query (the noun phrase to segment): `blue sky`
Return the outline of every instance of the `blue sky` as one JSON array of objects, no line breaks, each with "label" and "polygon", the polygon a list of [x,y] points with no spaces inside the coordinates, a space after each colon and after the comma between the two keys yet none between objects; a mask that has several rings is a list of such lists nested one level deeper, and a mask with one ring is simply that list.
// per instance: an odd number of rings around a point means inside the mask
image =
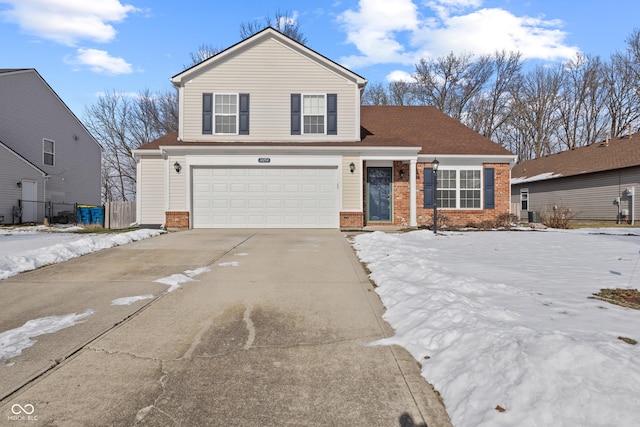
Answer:
[{"label": "blue sky", "polygon": [[189,62],[189,54],[204,43],[225,48],[240,41],[239,23],[274,15],[277,10],[288,11],[298,20],[311,48],[356,72],[374,83],[405,78],[413,72],[413,65],[422,57],[439,57],[451,52],[490,53],[497,49],[518,50],[530,61],[556,62],[568,59],[577,52],[600,55],[604,58],[625,48],[625,40],[635,28],[640,28],[640,3],[636,0],[548,0],[536,1],[496,0],[363,0],[307,1],[238,0],[229,2],[184,0],[179,1],[155,0],[0,0],[0,68],[36,68],[69,107],[82,119],[87,105],[95,103],[99,94],[108,91],[134,93],[147,88],[154,92],[172,89],[168,79],[183,70]]}]

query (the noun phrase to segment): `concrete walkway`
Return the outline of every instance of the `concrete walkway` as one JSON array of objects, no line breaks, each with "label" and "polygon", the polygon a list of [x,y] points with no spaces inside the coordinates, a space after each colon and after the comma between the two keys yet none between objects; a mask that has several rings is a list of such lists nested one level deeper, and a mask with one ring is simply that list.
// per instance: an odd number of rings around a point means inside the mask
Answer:
[{"label": "concrete walkway", "polygon": [[[0,302],[8,301],[9,310],[0,314],[0,332],[20,326],[27,320],[54,314],[95,311],[86,321],[58,332],[36,338],[37,343],[15,358],[0,363],[0,426],[19,417],[37,417],[38,425],[65,426],[166,426],[450,426],[450,420],[432,388],[421,378],[417,363],[405,350],[394,346],[371,346],[367,344],[394,333],[381,319],[383,308],[345,237],[336,230],[193,230],[174,233],[89,255],[0,282]],[[201,267],[211,268],[173,292],[153,280]],[[111,306],[112,299],[153,293],[156,297],[126,306]]]}]

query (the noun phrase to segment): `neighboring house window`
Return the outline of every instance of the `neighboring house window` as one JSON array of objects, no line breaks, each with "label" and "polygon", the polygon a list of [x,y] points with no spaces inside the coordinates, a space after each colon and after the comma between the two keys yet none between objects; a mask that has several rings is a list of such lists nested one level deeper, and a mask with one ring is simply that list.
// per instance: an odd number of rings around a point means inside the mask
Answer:
[{"label": "neighboring house window", "polygon": [[221,94],[203,93],[202,112],[202,134],[230,134],[249,135],[249,94]]},{"label": "neighboring house window", "polygon": [[53,140],[43,139],[43,161],[44,165],[54,166],[55,147],[55,143]]},{"label": "neighboring house window", "polygon": [[529,209],[529,192],[528,188],[524,188],[520,190],[520,192],[521,210],[524,211],[528,211]]},{"label": "neighboring house window", "polygon": [[316,134],[337,135],[337,94],[291,94],[291,135],[310,134]]}]

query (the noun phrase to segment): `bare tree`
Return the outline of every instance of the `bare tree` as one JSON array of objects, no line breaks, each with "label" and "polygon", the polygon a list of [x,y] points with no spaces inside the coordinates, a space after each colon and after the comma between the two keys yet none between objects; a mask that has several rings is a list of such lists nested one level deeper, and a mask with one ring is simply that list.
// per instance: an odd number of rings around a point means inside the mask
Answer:
[{"label": "bare tree", "polygon": [[456,119],[461,120],[471,100],[481,92],[492,74],[492,70],[490,56],[484,55],[473,61],[473,55],[467,53],[457,56],[453,52],[446,56],[428,60],[423,58],[415,67],[416,93],[417,102],[423,105],[430,105]]},{"label": "bare tree", "polygon": [[194,66],[219,53],[222,49],[216,46],[210,44],[202,43],[195,52],[193,51],[189,53],[190,63],[184,66],[185,69]]},{"label": "bare tree", "polygon": [[112,91],[100,97],[96,103],[86,108],[84,123],[92,134],[103,146],[103,163],[102,168],[104,200],[134,200],[136,185],[136,165],[131,151],[169,132],[177,130],[177,102],[175,94],[168,93],[155,95],[145,89],[134,97]]},{"label": "bare tree", "polygon": [[557,150],[557,146],[555,138],[559,124],[559,92],[562,86],[563,73],[560,67],[548,68],[537,66],[534,70],[524,75],[522,82],[514,99],[513,110],[510,120],[511,129],[509,133],[516,146],[514,148],[521,161],[549,154]]},{"label": "bare tree", "polygon": [[267,27],[271,27],[282,33],[292,39],[302,44],[306,44],[307,40],[300,28],[301,23],[291,11],[283,11],[277,10],[273,19],[268,14],[264,19],[264,21],[256,20],[244,22],[240,23],[240,35],[242,39],[247,38]]},{"label": "bare tree", "polygon": [[361,105],[390,105],[389,101],[389,97],[385,88],[382,83],[374,83],[367,85],[362,95],[361,100]]},{"label": "bare tree", "polygon": [[387,93],[388,91],[389,103],[392,105],[404,106],[409,105],[413,105],[415,102],[415,83],[400,80],[389,82]]},{"label": "bare tree", "polygon": [[605,102],[608,112],[610,123],[609,133],[611,137],[616,137],[621,136],[628,130],[626,129],[640,118],[640,94],[639,90],[640,82],[639,76],[634,67],[633,56],[629,53],[616,53],[611,56],[611,62],[605,69],[606,76],[604,81],[608,89]]},{"label": "bare tree", "polygon": [[[514,96],[517,91],[521,81],[521,72],[523,63],[521,52],[507,52],[503,50],[495,52],[491,58],[492,74],[486,85],[485,90],[477,94],[471,101],[466,116],[465,123],[470,127],[488,138],[493,139],[498,129],[506,124],[511,114]],[[504,144],[503,141],[496,141]]]},{"label": "bare tree", "polygon": [[559,109],[560,121],[558,132],[558,138],[560,145],[560,149],[571,149],[592,143],[604,136],[604,130],[606,126],[606,112],[604,103],[606,92],[604,81],[603,65],[599,57],[592,57],[582,54],[578,54],[564,65],[564,79],[560,97],[560,105]]}]

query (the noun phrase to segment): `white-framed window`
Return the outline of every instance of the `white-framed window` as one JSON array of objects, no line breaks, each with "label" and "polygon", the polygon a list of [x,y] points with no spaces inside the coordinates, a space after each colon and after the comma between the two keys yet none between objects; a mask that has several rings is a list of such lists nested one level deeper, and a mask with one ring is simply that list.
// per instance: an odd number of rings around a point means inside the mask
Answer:
[{"label": "white-framed window", "polygon": [[326,124],[326,94],[302,94],[302,101],[303,133],[304,134],[325,134]]},{"label": "white-framed window", "polygon": [[48,139],[43,139],[43,164],[49,166],[54,166],[55,160],[55,141]]},{"label": "white-framed window", "polygon": [[214,134],[238,134],[238,94],[214,94]]},{"label": "white-framed window", "polygon": [[521,210],[524,211],[528,211],[529,209],[529,189],[527,188],[523,188],[521,189],[520,190],[520,196]]},{"label": "white-framed window", "polygon": [[439,208],[458,209],[481,209],[482,205],[482,168],[442,168],[437,170],[437,205]]}]

